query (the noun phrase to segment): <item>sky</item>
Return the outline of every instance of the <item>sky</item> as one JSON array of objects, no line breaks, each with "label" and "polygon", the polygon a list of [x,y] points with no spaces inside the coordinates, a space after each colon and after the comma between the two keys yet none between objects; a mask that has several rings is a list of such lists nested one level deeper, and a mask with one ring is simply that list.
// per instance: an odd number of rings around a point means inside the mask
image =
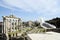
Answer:
[{"label": "sky", "polygon": [[0,0],[0,21],[2,21],[2,16],[8,16],[12,14],[16,16],[17,17],[21,18],[23,21],[34,20],[32,21],[36,20],[39,20],[39,18],[43,18],[44,20],[48,20],[53,18],[60,17],[60,0]]}]

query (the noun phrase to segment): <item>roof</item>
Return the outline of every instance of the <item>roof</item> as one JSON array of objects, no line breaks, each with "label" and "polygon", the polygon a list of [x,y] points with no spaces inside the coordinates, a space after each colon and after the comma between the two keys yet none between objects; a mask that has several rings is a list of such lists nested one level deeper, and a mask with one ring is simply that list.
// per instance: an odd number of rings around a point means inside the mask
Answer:
[{"label": "roof", "polygon": [[3,18],[10,18],[21,19],[13,15],[8,15],[10,16],[3,16]]}]

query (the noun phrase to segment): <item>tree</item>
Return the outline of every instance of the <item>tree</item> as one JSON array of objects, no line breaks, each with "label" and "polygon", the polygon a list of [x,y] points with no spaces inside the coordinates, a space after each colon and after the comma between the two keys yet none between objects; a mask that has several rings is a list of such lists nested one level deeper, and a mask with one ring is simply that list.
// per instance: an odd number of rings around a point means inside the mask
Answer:
[{"label": "tree", "polygon": [[53,20],[45,21],[56,26],[56,28],[60,28],[60,18],[56,17],[56,18],[51,19]]}]

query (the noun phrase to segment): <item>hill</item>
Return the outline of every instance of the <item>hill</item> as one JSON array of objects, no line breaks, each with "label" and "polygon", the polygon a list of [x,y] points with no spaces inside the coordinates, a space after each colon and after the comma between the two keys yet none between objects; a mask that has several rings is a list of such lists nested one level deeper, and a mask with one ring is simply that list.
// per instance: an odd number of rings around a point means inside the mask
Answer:
[{"label": "hill", "polygon": [[60,28],[60,18],[56,17],[57,18],[54,18],[48,21],[45,21],[56,26],[56,28]]}]

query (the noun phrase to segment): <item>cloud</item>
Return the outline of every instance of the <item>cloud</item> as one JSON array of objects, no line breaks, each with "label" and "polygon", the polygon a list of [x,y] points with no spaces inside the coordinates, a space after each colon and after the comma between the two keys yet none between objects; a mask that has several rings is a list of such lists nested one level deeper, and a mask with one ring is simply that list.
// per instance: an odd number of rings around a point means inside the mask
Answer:
[{"label": "cloud", "polygon": [[60,13],[60,8],[59,3],[60,5],[59,0],[3,0],[1,1],[0,2],[0,6],[1,6],[11,9],[15,9],[15,7],[23,10],[27,12],[30,12],[35,13],[36,11],[37,14],[48,15],[55,15],[59,13]]}]

